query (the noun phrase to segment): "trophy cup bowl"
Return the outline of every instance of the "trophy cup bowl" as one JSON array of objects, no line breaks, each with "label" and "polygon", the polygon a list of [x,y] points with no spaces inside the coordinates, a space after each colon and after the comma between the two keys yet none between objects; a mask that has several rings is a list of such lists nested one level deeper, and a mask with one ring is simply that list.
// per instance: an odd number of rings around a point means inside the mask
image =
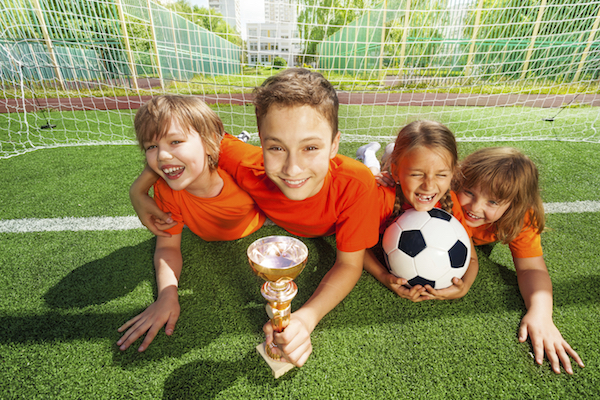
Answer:
[{"label": "trophy cup bowl", "polygon": [[[266,308],[275,332],[282,332],[289,324],[291,312],[291,302],[297,293],[297,286],[293,281],[302,271],[305,267],[308,255],[308,250],[305,244],[296,238],[285,236],[269,236],[257,240],[248,247],[247,254],[250,265],[254,273],[266,281],[261,288],[262,295],[268,302]],[[276,347],[275,343],[265,348],[267,355],[273,360],[279,361],[280,356],[272,351]]]}]

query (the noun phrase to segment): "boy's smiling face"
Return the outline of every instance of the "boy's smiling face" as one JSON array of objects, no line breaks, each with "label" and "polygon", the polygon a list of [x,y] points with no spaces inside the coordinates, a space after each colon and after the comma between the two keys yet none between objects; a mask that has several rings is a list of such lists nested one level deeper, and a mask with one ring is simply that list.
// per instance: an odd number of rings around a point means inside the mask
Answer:
[{"label": "boy's smiling face", "polygon": [[155,138],[149,142],[144,142],[146,160],[150,168],[165,180],[172,189],[178,191],[184,189],[193,194],[202,197],[206,196],[206,187],[209,186],[211,173],[208,166],[205,148],[199,133],[190,128],[190,132],[186,132],[181,126],[178,120],[174,118],[165,136],[160,139]]},{"label": "boy's smiling face", "polygon": [[339,145],[340,135],[338,131],[332,143],[332,132],[331,126],[318,111],[308,105],[289,107],[273,105],[269,109],[262,121],[260,132],[261,145],[263,150],[265,170],[267,175],[283,193],[288,198],[292,200],[304,200],[317,194],[323,186],[325,178],[329,170],[329,162],[337,153]]}]

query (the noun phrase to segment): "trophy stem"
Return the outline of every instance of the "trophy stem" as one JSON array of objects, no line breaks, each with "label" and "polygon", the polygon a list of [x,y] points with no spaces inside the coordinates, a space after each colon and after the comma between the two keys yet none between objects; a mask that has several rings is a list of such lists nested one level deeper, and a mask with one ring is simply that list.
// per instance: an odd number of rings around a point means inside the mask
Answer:
[{"label": "trophy stem", "polygon": [[[289,325],[291,313],[291,302],[298,292],[297,286],[293,281],[275,282],[270,282],[266,281],[261,288],[261,292],[264,298],[268,301],[270,310],[269,315],[275,332],[281,332]],[[273,349],[277,347],[273,342],[270,346],[266,347],[266,352],[273,360],[280,360],[280,355],[273,352]]]}]

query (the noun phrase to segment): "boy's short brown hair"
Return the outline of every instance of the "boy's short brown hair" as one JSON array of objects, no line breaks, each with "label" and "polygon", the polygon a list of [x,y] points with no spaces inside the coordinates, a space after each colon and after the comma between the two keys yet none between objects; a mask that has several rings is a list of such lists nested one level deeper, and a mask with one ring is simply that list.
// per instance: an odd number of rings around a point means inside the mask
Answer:
[{"label": "boy's short brown hair", "polygon": [[217,169],[221,140],[225,132],[222,122],[215,112],[199,98],[194,96],[170,95],[160,95],[146,102],[137,112],[134,121],[134,125],[139,146],[144,150],[144,142],[160,139],[166,135],[171,125],[171,120],[176,119],[187,134],[192,130],[198,132],[205,148],[208,158],[209,167],[212,172]]},{"label": "boy's short brown hair", "polygon": [[338,117],[339,101],[334,87],[319,73],[302,68],[290,68],[266,79],[261,86],[255,88],[253,92],[255,96],[254,101],[257,123],[260,132],[261,125],[270,107],[274,105],[288,107],[308,105],[316,109],[330,124],[332,131],[332,142],[338,130]]}]

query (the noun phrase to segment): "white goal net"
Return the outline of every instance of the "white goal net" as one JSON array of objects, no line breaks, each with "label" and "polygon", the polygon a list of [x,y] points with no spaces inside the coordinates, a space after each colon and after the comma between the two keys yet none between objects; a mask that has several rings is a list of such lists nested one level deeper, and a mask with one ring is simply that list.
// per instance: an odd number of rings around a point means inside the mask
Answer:
[{"label": "white goal net", "polygon": [[[416,119],[432,119],[447,124],[462,141],[560,140],[600,143],[600,0],[246,0],[264,9],[262,20],[239,25],[234,10],[221,9],[222,14],[184,0],[163,2],[151,0],[3,0],[0,16],[0,159],[42,148],[61,146],[134,143],[132,120],[138,107],[155,94],[176,93],[202,96],[217,111],[229,133],[256,132],[251,90],[280,69],[299,65],[319,71],[336,86],[340,100],[340,129],[345,142],[389,141],[404,124]],[[221,1],[221,5],[242,3]]]}]

